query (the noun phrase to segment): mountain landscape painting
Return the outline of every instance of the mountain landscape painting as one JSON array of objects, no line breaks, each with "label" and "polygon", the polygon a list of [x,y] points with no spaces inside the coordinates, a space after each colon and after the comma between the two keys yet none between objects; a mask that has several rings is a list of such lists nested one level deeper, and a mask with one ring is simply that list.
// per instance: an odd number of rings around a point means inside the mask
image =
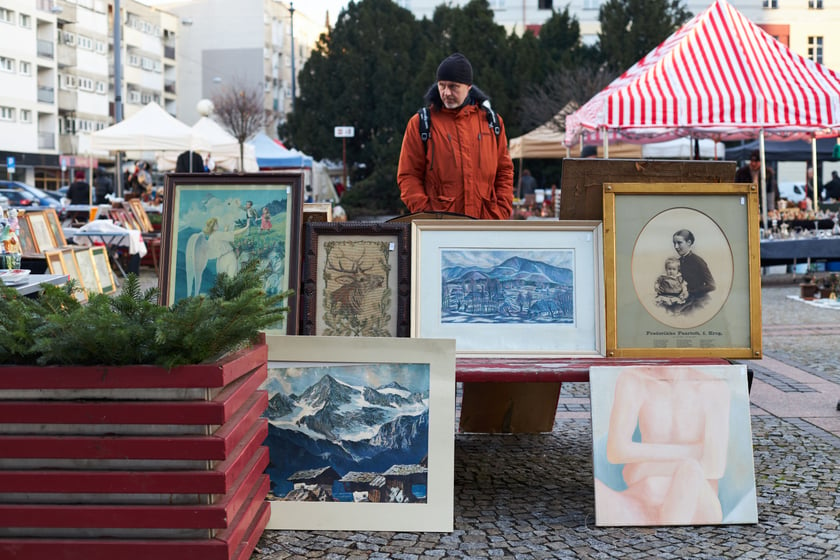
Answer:
[{"label": "mountain landscape painting", "polygon": [[441,323],[511,324],[537,323],[574,324],[574,249],[523,250],[473,249],[441,250]]},{"label": "mountain landscape painting", "polygon": [[428,482],[430,364],[367,363],[286,365],[282,362],[269,362],[268,380],[262,385],[269,393],[269,405],[264,415],[269,420],[269,433],[266,443],[270,451],[269,473],[272,484],[269,499],[291,501],[404,503],[426,503]]}]

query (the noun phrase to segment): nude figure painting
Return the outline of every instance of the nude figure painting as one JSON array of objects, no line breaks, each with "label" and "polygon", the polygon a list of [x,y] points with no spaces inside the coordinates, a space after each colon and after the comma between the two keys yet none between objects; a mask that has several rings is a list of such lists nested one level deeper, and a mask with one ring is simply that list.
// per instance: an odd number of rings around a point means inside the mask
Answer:
[{"label": "nude figure painting", "polygon": [[745,365],[722,366],[649,366],[593,367],[590,372],[594,449],[595,499],[596,524],[610,526],[702,525],[758,522]]}]

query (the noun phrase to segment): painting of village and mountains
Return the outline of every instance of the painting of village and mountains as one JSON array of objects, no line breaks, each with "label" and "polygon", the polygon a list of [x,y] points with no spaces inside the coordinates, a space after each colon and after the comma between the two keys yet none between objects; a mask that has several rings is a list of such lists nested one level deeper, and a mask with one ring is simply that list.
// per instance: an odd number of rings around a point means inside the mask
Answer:
[{"label": "painting of village and mountains", "polygon": [[321,502],[415,503],[426,503],[428,482],[430,364],[310,364],[300,367],[275,367],[284,363],[269,364],[268,379],[262,386],[268,391],[270,401],[264,416],[269,420],[269,434],[265,442],[270,451],[270,464],[267,470],[271,478],[270,500]]},{"label": "painting of village and mountains", "polygon": [[457,249],[441,251],[441,323],[515,324],[532,323],[568,324],[574,322],[574,249],[532,250]]}]

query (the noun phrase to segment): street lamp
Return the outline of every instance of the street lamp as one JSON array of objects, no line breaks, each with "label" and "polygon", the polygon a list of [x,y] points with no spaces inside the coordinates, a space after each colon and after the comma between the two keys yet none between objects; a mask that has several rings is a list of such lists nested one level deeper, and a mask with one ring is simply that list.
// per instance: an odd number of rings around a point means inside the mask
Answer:
[{"label": "street lamp", "polygon": [[293,2],[290,2],[289,6],[290,20],[291,50],[291,82],[292,104],[292,111],[293,113],[295,108],[296,88],[295,56],[294,33],[293,18],[295,10],[293,6]]}]

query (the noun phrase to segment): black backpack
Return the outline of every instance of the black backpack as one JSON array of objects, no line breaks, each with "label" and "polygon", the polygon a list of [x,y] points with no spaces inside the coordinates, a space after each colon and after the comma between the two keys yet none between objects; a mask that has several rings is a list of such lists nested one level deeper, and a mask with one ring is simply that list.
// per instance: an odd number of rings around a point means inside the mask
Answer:
[{"label": "black backpack", "polygon": [[[425,148],[430,135],[431,121],[431,112],[428,107],[423,107],[418,110],[419,118],[419,128],[420,136]],[[480,106],[485,112],[488,122],[488,126],[494,133],[498,140],[501,130],[498,116],[490,105],[489,100],[485,100]]]}]

